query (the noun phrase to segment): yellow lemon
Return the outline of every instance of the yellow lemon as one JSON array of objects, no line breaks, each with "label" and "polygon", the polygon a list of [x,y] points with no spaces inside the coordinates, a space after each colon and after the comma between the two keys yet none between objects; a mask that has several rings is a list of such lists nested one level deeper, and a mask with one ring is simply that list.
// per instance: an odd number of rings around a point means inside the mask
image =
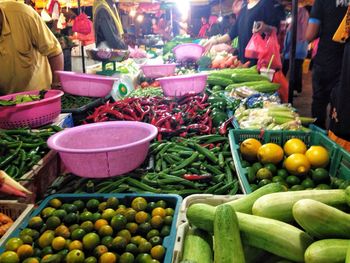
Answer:
[{"label": "yellow lemon", "polygon": [[320,146],[311,146],[306,152],[305,154],[310,163],[313,168],[323,168],[327,166],[329,162],[329,154],[327,150],[324,147]]},{"label": "yellow lemon", "polygon": [[251,161],[255,161],[257,158],[257,154],[259,149],[262,145],[259,141],[253,138],[250,138],[243,141],[240,146],[240,151],[242,156],[244,160]]},{"label": "yellow lemon", "polygon": [[305,154],[307,148],[304,142],[301,140],[297,138],[291,138],[293,139],[289,139],[284,145],[284,152],[286,156],[289,156],[295,153],[298,153]]},{"label": "yellow lemon", "polygon": [[277,164],[283,160],[284,154],[283,149],[278,145],[274,143],[268,143],[261,146],[258,151],[257,156],[260,162],[264,164],[270,163]]},{"label": "yellow lemon", "polygon": [[284,164],[287,171],[294,175],[304,175],[308,173],[310,169],[310,164],[307,157],[304,154],[296,153],[291,155],[285,160]]}]

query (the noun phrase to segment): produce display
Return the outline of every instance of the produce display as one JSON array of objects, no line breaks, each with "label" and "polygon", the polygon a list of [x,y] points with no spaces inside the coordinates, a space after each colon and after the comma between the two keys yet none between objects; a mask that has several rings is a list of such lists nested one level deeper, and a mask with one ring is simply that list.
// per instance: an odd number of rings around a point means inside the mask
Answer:
[{"label": "produce display", "polygon": [[33,166],[39,162],[49,150],[46,143],[48,138],[55,133],[61,130],[59,126],[50,126],[44,127],[38,130],[21,129],[11,130],[0,130],[0,170],[4,170],[9,175],[15,179],[18,179],[26,173],[31,170]]},{"label": "produce display", "polygon": [[4,248],[5,250],[0,256],[0,262],[65,262],[69,263],[86,262],[112,263],[119,262],[162,262],[167,252],[163,240],[170,235],[175,211],[174,199],[168,198],[128,197],[90,198],[86,196],[73,198],[54,198],[50,200],[47,206],[30,218],[26,226],[14,237],[8,239]]},{"label": "produce display", "polygon": [[11,106],[25,103],[37,101],[44,99],[46,92],[45,90],[41,90],[39,93],[39,95],[23,94],[17,95],[10,100],[0,100],[0,106]]},{"label": "produce display", "polygon": [[144,98],[128,98],[112,103],[108,102],[104,105],[97,108],[94,113],[86,118],[86,123],[116,120],[143,121],[155,125],[158,129],[158,135],[157,139],[160,141],[164,138],[176,136],[186,137],[189,134],[209,134],[213,132],[212,120],[210,116],[211,110],[207,101],[208,97],[206,94],[202,95],[188,94],[182,97],[173,99],[169,98],[156,97]]},{"label": "produce display", "polygon": [[302,117],[296,112],[294,108],[286,104],[278,104],[260,101],[252,101],[251,99],[246,101],[246,105],[250,103],[251,107],[258,107],[263,104],[261,108],[251,108],[247,109],[244,105],[236,109],[234,116],[241,129],[258,130],[262,129],[271,130],[298,130],[307,131],[309,130],[303,126],[308,126],[316,121],[316,119],[307,117]]},{"label": "produce display", "polygon": [[88,104],[95,100],[96,100],[96,98],[80,96],[77,96],[65,93],[62,97],[61,100],[62,109],[74,109],[79,108]]},{"label": "produce display", "polygon": [[273,143],[262,143],[258,140],[254,138],[246,138],[240,145],[239,150],[242,160],[242,167],[246,169],[247,180],[250,184],[250,190],[253,191],[262,186],[276,181],[292,191],[308,189],[319,189],[346,188],[350,183],[349,181],[337,178],[333,178],[329,176],[330,153],[326,148],[320,145],[313,145],[309,147],[300,139],[296,138],[292,138],[286,141],[283,146]]},{"label": "produce display", "polygon": [[291,192],[283,192],[280,184],[276,183],[262,187],[253,193],[215,207],[204,203],[192,203],[185,213],[191,228],[189,226],[183,241],[182,262],[223,262],[300,262],[313,263],[346,262],[348,248],[350,244],[348,220],[349,215],[338,208],[348,206],[346,200],[349,196],[350,188],[338,190],[311,190]]}]

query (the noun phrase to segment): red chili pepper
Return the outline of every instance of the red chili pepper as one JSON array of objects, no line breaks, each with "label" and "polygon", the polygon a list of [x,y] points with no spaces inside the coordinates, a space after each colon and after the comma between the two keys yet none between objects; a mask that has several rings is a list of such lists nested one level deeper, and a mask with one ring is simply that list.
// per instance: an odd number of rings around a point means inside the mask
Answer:
[{"label": "red chili pepper", "polygon": [[205,93],[204,92],[203,98],[202,96],[201,104],[205,103],[209,97],[209,95]]},{"label": "red chili pepper", "polygon": [[198,130],[202,133],[208,133],[210,130],[208,126],[203,124],[192,124],[187,126],[187,130]]},{"label": "red chili pepper", "polygon": [[219,133],[222,135],[225,135],[227,133],[227,129],[230,124],[231,124],[234,117],[233,115],[232,117],[227,120],[223,123],[221,125],[219,129]]},{"label": "red chili pepper", "polygon": [[145,110],[144,111],[141,107],[142,111],[142,113],[140,118],[142,119],[140,120],[144,120],[145,116],[150,113],[151,107],[149,106],[145,106]]},{"label": "red chili pepper", "polygon": [[130,114],[129,115],[135,120],[139,120],[139,118],[136,114],[134,110],[130,108],[125,108],[123,109],[124,113]]},{"label": "red chili pepper", "polygon": [[186,131],[181,133],[178,135],[181,137],[186,137],[188,133]]},{"label": "red chili pepper", "polygon": [[166,116],[161,118],[156,122],[155,126],[159,127],[165,122],[171,119],[171,116]]},{"label": "red chili pepper", "polygon": [[190,181],[195,181],[206,180],[212,178],[212,175],[210,174],[205,174],[201,175],[195,174],[187,174],[183,175],[183,178]]},{"label": "red chili pepper", "polygon": [[157,138],[158,141],[162,141],[162,134],[160,133],[158,133]]},{"label": "red chili pepper", "polygon": [[161,133],[172,133],[175,131],[173,129],[163,128],[159,127],[161,128],[158,128],[158,132]]},{"label": "red chili pepper", "polygon": [[123,119],[129,121],[138,121],[133,118],[133,117],[126,114],[123,114]]}]

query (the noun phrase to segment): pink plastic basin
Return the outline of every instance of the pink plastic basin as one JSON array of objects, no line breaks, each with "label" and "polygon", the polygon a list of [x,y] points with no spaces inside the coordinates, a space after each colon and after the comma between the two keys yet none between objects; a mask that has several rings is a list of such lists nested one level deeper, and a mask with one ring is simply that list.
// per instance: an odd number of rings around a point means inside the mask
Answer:
[{"label": "pink plastic basin", "polygon": [[174,75],[176,66],[175,62],[171,64],[167,64],[149,65],[142,65],[141,68],[146,78],[156,78],[170,76]]},{"label": "pink plastic basin", "polygon": [[151,140],[157,135],[157,128],[150,124],[139,122],[117,121],[105,122],[85,125],[76,127],[62,131],[50,137],[48,141],[48,146],[52,149],[58,151],[61,158],[67,169],[71,172],[81,177],[98,178],[105,178],[124,174],[133,170],[140,166],[146,158]]},{"label": "pink plastic basin", "polygon": [[[45,95],[44,99],[37,101],[24,103],[12,106],[8,106],[0,107],[0,128],[5,129],[11,129],[23,127],[27,127],[34,128],[42,126],[51,123],[54,119],[58,117],[61,111],[61,97],[64,93],[58,90],[48,90]],[[0,100],[11,100],[17,96],[15,95],[22,95],[27,94],[34,95],[38,95],[40,91],[28,91],[26,92],[16,93],[0,97]]]},{"label": "pink plastic basin", "polygon": [[199,60],[205,50],[204,47],[198,44],[192,43],[187,43],[185,44],[181,44],[176,46],[173,50],[175,56],[177,61],[179,62],[186,61],[190,60],[195,61]]},{"label": "pink plastic basin", "polygon": [[175,97],[182,96],[189,93],[193,92],[195,93],[199,93],[203,92],[206,86],[207,79],[208,75],[204,73],[200,73],[196,74],[183,75],[170,77],[159,78],[157,79],[160,83],[162,89],[165,96]]},{"label": "pink plastic basin", "polygon": [[58,74],[61,82],[62,88],[65,92],[73,95],[93,97],[104,97],[108,95],[111,91],[114,83],[119,78],[96,75],[64,71],[56,71]]}]

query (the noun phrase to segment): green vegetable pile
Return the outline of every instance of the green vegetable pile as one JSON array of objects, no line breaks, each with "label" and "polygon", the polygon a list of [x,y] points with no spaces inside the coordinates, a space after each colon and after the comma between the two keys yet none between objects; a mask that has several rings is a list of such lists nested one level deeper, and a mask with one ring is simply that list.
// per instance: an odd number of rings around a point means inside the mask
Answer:
[{"label": "green vegetable pile", "polygon": [[144,97],[161,97],[163,96],[163,92],[161,88],[151,87],[147,88],[139,88],[132,91],[127,97],[141,98]]},{"label": "green vegetable pile", "polygon": [[0,106],[11,106],[25,103],[37,101],[44,99],[44,97],[47,91],[43,90],[41,90],[38,95],[33,95],[27,94],[21,95],[17,95],[13,98],[10,100],[0,100]]},{"label": "green vegetable pile", "polygon": [[47,139],[52,135],[61,130],[61,128],[56,126],[48,126],[39,130],[18,129],[14,130],[0,130],[0,170],[4,170],[9,175],[15,179],[19,178],[32,169],[33,166],[38,163],[49,150],[46,143]]},{"label": "green vegetable pile", "polygon": [[62,109],[74,109],[79,108],[88,104],[95,100],[96,98],[81,96],[77,96],[65,93],[62,97],[61,101],[62,105]]}]

